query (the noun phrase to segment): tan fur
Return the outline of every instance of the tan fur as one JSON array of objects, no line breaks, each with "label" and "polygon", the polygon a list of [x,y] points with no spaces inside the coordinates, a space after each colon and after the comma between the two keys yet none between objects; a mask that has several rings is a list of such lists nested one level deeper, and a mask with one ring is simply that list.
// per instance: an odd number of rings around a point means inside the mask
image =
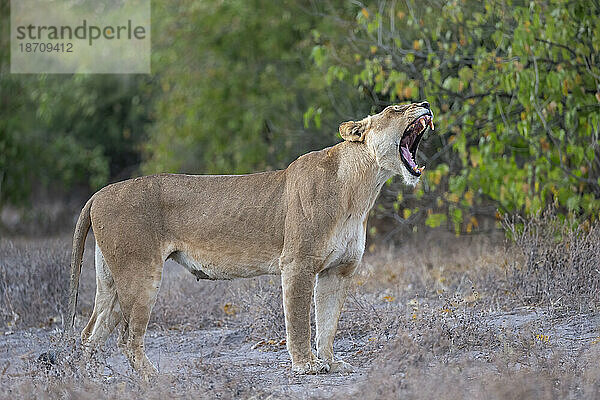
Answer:
[{"label": "tan fur", "polygon": [[[331,370],[351,370],[350,365],[333,359],[333,342],[339,317],[351,278],[362,257],[365,244],[367,215],[386,180],[399,173],[407,184],[415,185],[419,179],[409,174],[399,158],[398,145],[405,128],[423,112],[422,103],[402,106],[390,106],[380,113],[357,122],[342,123],[339,133],[347,140],[334,146],[299,157],[285,170],[237,176],[203,176],[163,174],[132,179],[107,186],[92,196],[83,209],[74,234],[71,282],[71,321],[74,320],[79,274],[85,237],[90,225],[95,233],[97,289],[94,311],[82,334],[82,342],[88,346],[102,344],[118,323],[124,322],[119,341],[132,366],[146,377],[156,371],[144,353],[144,334],[161,283],[164,260],[171,258],[184,265],[198,278],[223,279],[281,273],[284,302],[287,343],[294,372],[315,373]],[[310,307],[313,291],[316,311],[316,355],[312,354],[310,340]]]}]

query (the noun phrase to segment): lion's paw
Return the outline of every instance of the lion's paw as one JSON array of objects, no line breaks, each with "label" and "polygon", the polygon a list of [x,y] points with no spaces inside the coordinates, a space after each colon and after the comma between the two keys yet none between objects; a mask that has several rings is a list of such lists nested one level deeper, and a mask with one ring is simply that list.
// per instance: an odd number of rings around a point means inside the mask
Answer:
[{"label": "lion's paw", "polygon": [[302,363],[297,363],[292,365],[292,372],[299,374],[317,374],[326,373],[330,371],[330,367],[329,363],[317,358],[313,358],[310,362]]},{"label": "lion's paw", "polygon": [[354,372],[355,368],[350,364],[342,360],[335,360],[329,362],[330,368],[330,372],[335,372],[345,374],[349,374]]}]

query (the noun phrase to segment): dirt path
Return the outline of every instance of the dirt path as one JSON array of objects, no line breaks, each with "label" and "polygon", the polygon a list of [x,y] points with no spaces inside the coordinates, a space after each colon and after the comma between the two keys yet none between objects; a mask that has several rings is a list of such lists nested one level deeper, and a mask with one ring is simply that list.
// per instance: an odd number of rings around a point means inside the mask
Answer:
[{"label": "dirt path", "polygon": [[[299,377],[291,373],[289,359],[285,346],[278,343],[249,343],[245,341],[245,334],[236,329],[214,328],[186,332],[164,331],[148,331],[146,338],[146,348],[149,358],[157,365],[161,374],[186,380],[188,385],[204,385],[206,390],[220,390],[225,385],[238,386],[245,391],[254,390],[258,393],[267,393],[278,397],[307,398],[314,397],[325,398],[345,390],[350,394],[353,386],[366,379],[367,367],[357,368],[356,372],[348,375],[336,374]],[[42,374],[44,369],[37,359],[42,352],[57,348],[56,339],[59,335],[57,330],[33,328],[4,335],[0,341],[0,372],[2,380],[15,382]],[[103,354],[106,358],[106,363],[97,376],[98,380],[116,387],[121,382],[128,382],[135,378],[123,355],[117,348],[114,337],[108,342]],[[346,340],[338,344],[338,354],[344,358],[349,358],[353,348]]]},{"label": "dirt path", "polygon": [[[149,357],[158,367],[161,374],[177,381],[185,381],[185,387],[199,386],[209,393],[253,393],[280,398],[326,398],[343,393],[350,396],[362,385],[367,383],[372,363],[363,365],[350,375],[330,374],[315,376],[296,376],[290,372],[289,357],[284,344],[274,341],[248,342],[246,330],[219,327],[179,332],[181,331],[149,330],[146,337],[146,350]],[[534,333],[534,341],[546,348],[548,353],[561,351],[575,355],[598,342],[598,329],[600,318],[599,314],[579,315],[558,321],[549,319],[543,310],[523,308],[510,313],[490,313],[483,324],[504,332],[529,330]],[[59,329],[31,328],[4,335],[0,340],[0,374],[3,381],[15,383],[44,374],[44,369],[37,359],[43,352],[59,347]],[[113,334],[99,358],[107,357],[96,375],[97,382],[113,387],[136,380],[135,376],[116,344],[116,338]],[[341,358],[352,361],[358,351],[356,344],[342,338],[337,344],[336,351]],[[488,354],[474,352],[468,358],[477,359]]]},{"label": "dirt path", "polygon": [[[336,355],[358,368],[354,373],[298,376],[291,373],[289,356],[285,349],[281,289],[276,276],[233,281],[197,282],[186,270],[168,261],[159,295],[145,340],[148,357],[160,369],[160,378],[149,385],[140,382],[116,344],[116,334],[112,335],[105,347],[91,362],[82,356],[80,347],[60,341],[60,325],[68,279],[69,238],[58,239],[0,242],[0,376],[0,398],[30,398],[125,399],[204,398],[309,399],[322,398],[373,400],[382,398],[437,399],[473,398],[480,399],[529,398],[533,392],[540,399],[566,398],[581,399],[600,399],[600,313],[591,311],[583,300],[577,307],[552,307],[544,303],[529,308],[508,290],[538,284],[538,280],[515,282],[506,280],[506,252],[501,248],[473,243],[456,248],[454,255],[448,256],[449,247],[442,243],[420,252],[415,246],[390,250],[367,257],[345,305],[335,342]],[[80,332],[92,312],[95,284],[92,253],[89,242],[81,278],[76,332]],[[37,360],[40,354],[62,348],[53,367],[48,370]]]}]

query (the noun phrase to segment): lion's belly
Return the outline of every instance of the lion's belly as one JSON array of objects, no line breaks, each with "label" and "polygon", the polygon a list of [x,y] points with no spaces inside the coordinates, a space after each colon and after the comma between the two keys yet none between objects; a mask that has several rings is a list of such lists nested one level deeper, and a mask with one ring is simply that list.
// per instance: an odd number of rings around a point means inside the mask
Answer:
[{"label": "lion's belly", "polygon": [[242,255],[235,256],[219,254],[211,254],[207,252],[195,250],[196,251],[175,251],[169,257],[183,266],[199,279],[225,280],[229,279],[258,276],[268,274],[279,274],[279,254],[273,255],[264,254],[265,257],[250,257]]},{"label": "lion's belly", "polygon": [[[247,246],[236,245],[231,242],[225,246],[206,243],[201,247],[180,244],[176,246],[168,246],[173,249],[169,257],[183,266],[199,279],[208,279],[217,280],[259,276],[267,274],[280,274],[279,261],[281,253],[281,248],[274,246],[265,246],[265,241],[261,245]],[[344,263],[358,263],[361,259],[364,252],[366,235],[365,228],[365,216],[350,217],[340,224],[328,241],[322,270]]]}]

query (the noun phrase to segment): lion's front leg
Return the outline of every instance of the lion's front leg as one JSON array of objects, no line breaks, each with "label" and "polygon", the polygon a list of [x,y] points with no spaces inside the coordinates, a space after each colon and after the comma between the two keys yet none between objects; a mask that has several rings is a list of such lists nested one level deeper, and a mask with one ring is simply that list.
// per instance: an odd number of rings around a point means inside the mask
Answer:
[{"label": "lion's front leg", "polygon": [[357,263],[348,263],[322,271],[318,275],[315,290],[316,342],[317,352],[317,356],[329,363],[332,371],[341,372],[353,372],[353,366],[341,360],[334,360],[333,347],[334,338],[336,333],[339,319],[341,312],[353,274],[357,267]]},{"label": "lion's front leg", "polygon": [[310,308],[315,277],[310,266],[302,265],[295,260],[290,262],[281,264],[282,275],[283,302],[285,318],[287,347],[292,361],[292,370],[298,373],[305,374],[329,372],[329,365],[315,357],[311,351]]}]

